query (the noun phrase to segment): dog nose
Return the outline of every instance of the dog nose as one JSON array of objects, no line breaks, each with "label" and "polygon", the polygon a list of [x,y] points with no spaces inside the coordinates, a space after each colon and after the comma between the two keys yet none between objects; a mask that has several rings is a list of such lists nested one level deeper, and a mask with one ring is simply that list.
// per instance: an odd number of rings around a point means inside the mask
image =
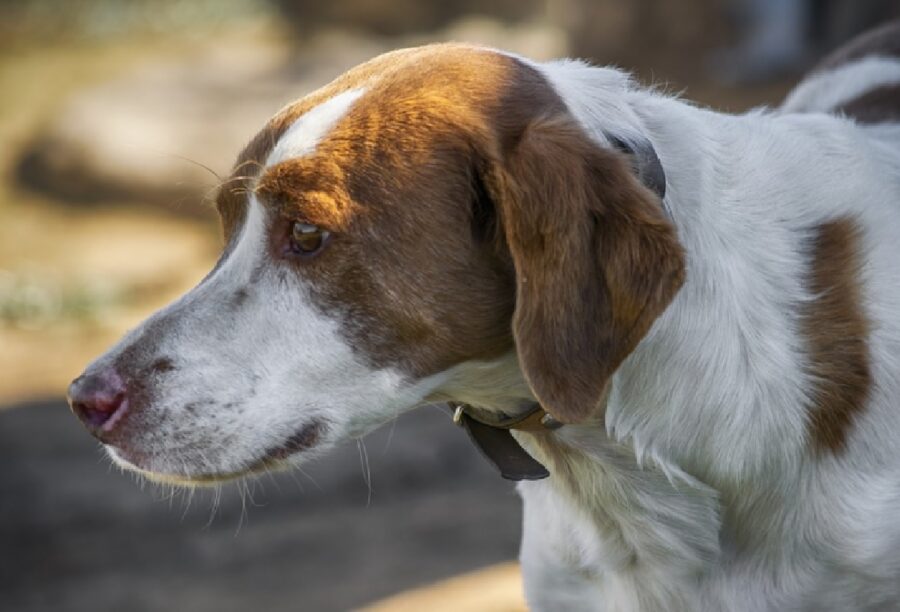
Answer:
[{"label": "dog nose", "polygon": [[68,390],[68,401],[73,412],[93,435],[103,442],[127,410],[126,388],[120,377],[112,369],[97,373],[84,374],[72,382]]}]

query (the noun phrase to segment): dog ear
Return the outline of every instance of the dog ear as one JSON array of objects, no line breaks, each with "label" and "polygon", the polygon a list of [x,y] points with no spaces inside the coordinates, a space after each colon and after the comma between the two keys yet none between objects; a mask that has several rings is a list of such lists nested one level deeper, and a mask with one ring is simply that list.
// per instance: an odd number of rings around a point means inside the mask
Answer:
[{"label": "dog ear", "polygon": [[596,415],[606,392],[609,378],[675,296],[684,279],[684,255],[674,228],[664,215],[659,196],[639,181],[631,167],[630,157],[617,149],[604,149],[589,140],[569,117],[557,116],[533,121],[495,164],[487,183],[499,214],[503,234],[514,264],[517,283],[513,331],[520,363],[532,391],[547,411],[562,422],[577,423]]}]

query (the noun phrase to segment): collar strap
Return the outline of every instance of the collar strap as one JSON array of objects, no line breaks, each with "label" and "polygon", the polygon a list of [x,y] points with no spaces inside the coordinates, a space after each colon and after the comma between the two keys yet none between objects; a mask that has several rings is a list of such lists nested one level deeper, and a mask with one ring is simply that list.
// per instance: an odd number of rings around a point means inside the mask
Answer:
[{"label": "collar strap", "polygon": [[472,442],[485,458],[498,469],[502,477],[509,480],[538,480],[549,476],[548,470],[523,449],[512,435],[511,430],[534,432],[547,432],[562,425],[546,412],[539,404],[535,403],[525,411],[515,415],[497,414],[465,404],[451,402],[447,404],[453,413],[453,421],[467,431]]},{"label": "collar strap", "polygon": [[630,160],[637,177],[644,185],[658,196],[662,204],[664,213],[671,219],[672,215],[665,198],[666,194],[666,174],[663,166],[652,144],[647,139],[635,139],[627,140],[611,134],[606,135],[613,147],[627,156]]},{"label": "collar strap", "polygon": [[467,404],[452,402],[451,407],[453,411],[453,420],[457,425],[461,424],[462,417],[466,416],[482,424],[493,428],[534,432],[551,430],[559,428],[562,424],[545,411],[539,403],[535,402],[530,403],[523,412],[511,415],[489,411]]}]

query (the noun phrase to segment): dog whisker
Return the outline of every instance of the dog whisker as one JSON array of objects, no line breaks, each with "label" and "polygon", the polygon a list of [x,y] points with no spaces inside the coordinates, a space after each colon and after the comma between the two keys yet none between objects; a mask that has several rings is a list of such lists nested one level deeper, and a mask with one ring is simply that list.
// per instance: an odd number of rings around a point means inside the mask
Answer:
[{"label": "dog whisker", "polygon": [[[300,466],[295,466],[296,470],[298,471],[312,483],[319,491],[323,490],[316,480],[307,472]],[[302,486],[298,481],[298,485],[300,485],[302,491]]]},{"label": "dog whisker", "polygon": [[266,471],[265,474],[268,479],[275,487],[280,496],[283,492],[278,481],[275,477],[273,471]]},{"label": "dog whisker", "polygon": [[[265,494],[264,486],[258,475],[253,475],[247,482],[247,496],[251,507],[262,507],[266,504],[258,503],[254,496],[255,492],[255,488],[258,484],[263,495]],[[271,471],[266,473],[271,474]]]},{"label": "dog whisker", "polygon": [[[264,164],[256,160],[248,159],[234,167],[232,170],[232,173],[236,173],[243,170],[246,167],[254,167],[260,170],[265,168]],[[245,178],[254,178],[252,177],[242,177]]]},{"label": "dog whisker", "polygon": [[246,498],[248,491],[246,481],[238,481],[237,486],[241,502],[241,509],[237,527],[234,534],[235,539],[239,535],[242,527],[248,515],[247,514]]},{"label": "dog whisker", "polygon": [[209,173],[218,181],[222,181],[222,177],[210,167],[203,163],[185,156],[173,153],[160,153],[160,155],[185,161],[207,171]]},{"label": "dog whisker", "polygon": [[396,428],[398,418],[394,417],[391,422],[387,438],[384,447],[382,451],[382,455],[386,455],[393,438],[394,433]]},{"label": "dog whisker", "polygon": [[358,438],[357,442],[363,475],[364,480],[367,487],[367,501],[366,506],[370,507],[373,491],[371,473],[368,455],[364,441],[362,438]]},{"label": "dog whisker", "polygon": [[219,483],[214,486],[209,518],[203,528],[204,530],[208,530],[211,526],[213,522],[220,505],[221,499],[222,487]]},{"label": "dog whisker", "polygon": [[182,523],[187,515],[196,490],[196,487],[189,487],[185,494],[184,501],[184,506],[181,518]]}]

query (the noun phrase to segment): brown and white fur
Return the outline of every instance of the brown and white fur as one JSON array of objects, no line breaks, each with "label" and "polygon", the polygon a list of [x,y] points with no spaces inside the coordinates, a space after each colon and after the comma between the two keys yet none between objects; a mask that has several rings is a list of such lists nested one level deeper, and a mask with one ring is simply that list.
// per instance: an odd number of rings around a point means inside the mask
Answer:
[{"label": "brown and white fur", "polygon": [[[624,72],[571,61],[537,63],[495,50],[452,44],[399,51],[376,58],[279,112],[247,146],[217,198],[227,245],[217,266],[194,290],[150,318],[90,366],[69,390],[73,406],[119,464],[161,480],[191,485],[302,462],[345,438],[361,435],[415,406],[449,398],[501,412],[535,399],[566,426],[548,433],[515,433],[520,443],[552,472],[548,479],[519,485],[526,509],[521,557],[528,603],[536,610],[900,610],[900,142],[892,125],[861,127],[834,102],[819,108],[795,100],[783,109],[734,116],[712,112],[638,86]],[[640,162],[612,142],[655,151],[667,176],[664,202],[639,180]],[[288,245],[295,220],[326,229],[331,239],[315,256],[300,256]],[[855,79],[852,67],[839,66],[810,77],[842,83]],[[885,84],[860,69],[854,96]],[[884,57],[884,67],[900,82],[900,61]]]}]

